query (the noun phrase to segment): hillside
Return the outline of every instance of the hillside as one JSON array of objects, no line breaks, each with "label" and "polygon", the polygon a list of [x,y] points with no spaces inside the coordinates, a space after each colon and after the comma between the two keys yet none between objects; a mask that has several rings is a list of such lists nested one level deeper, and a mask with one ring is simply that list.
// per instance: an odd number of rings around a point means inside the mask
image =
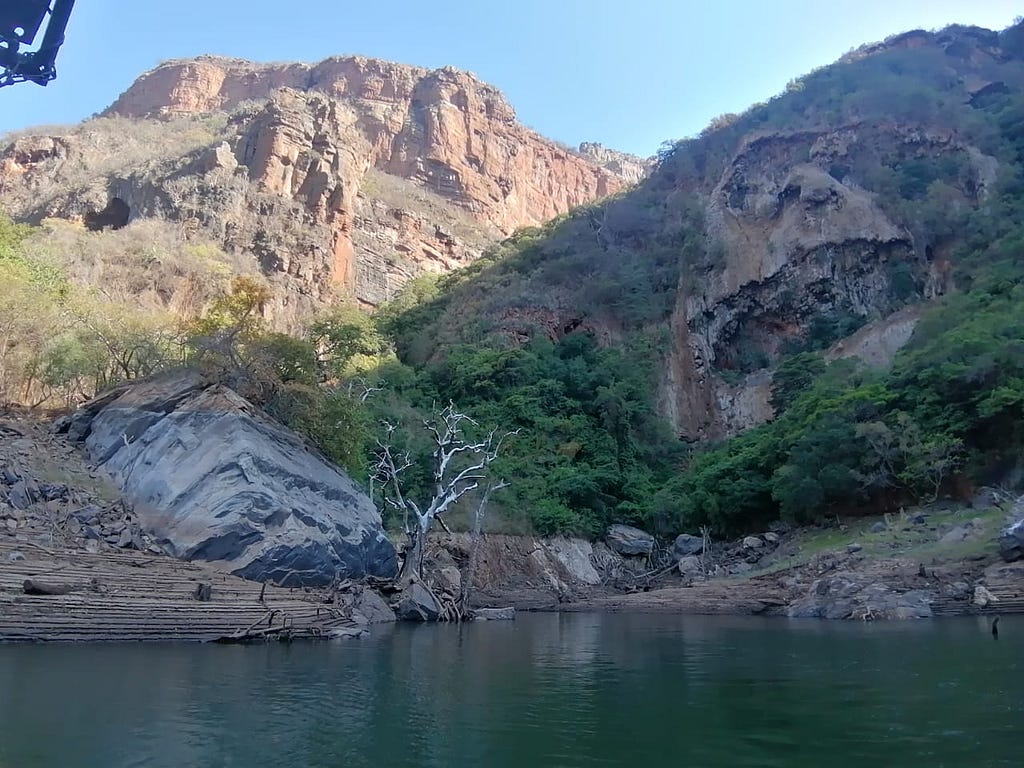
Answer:
[{"label": "hillside", "polygon": [[[575,527],[628,519],[665,530],[693,530],[707,522],[720,532],[748,529],[782,517],[800,521],[831,512],[888,509],[981,482],[1018,483],[1022,425],[1021,230],[1024,93],[1024,28],[999,33],[973,28],[910,32],[859,50],[790,84],[786,92],[739,115],[722,116],[697,137],[668,147],[653,174],[634,189],[535,229],[522,230],[469,269],[443,280],[391,324],[402,359],[439,390],[497,421],[527,428],[533,437],[518,469],[530,477],[518,502],[545,525]],[[666,421],[683,445],[664,437]]]},{"label": "hillside", "polygon": [[487,245],[523,226],[534,225],[635,182],[647,171],[644,162],[591,144],[573,153],[516,122],[515,112],[498,90],[455,68],[431,70],[360,57],[334,58],[315,64],[266,65],[212,57],[168,62],[143,75],[99,117],[65,131],[23,135],[0,149],[0,208],[17,220],[37,223],[45,219],[74,220],[93,230],[152,220],[165,221],[180,239],[217,245],[251,272],[263,272],[276,288],[269,311],[278,327],[297,329],[336,295],[354,297],[369,307],[390,299],[409,278],[424,272],[445,272],[473,261]]},{"label": "hillside", "polygon": [[[906,33],[856,51],[791,83],[785,92],[742,113],[718,117],[700,136],[667,146],[648,176],[630,159],[591,144],[569,153],[518,125],[500,94],[464,72],[421,70],[362,59],[332,59],[317,65],[260,65],[212,59],[171,63],[143,77],[103,116],[62,137],[20,138],[4,153],[0,200],[21,219],[80,216],[88,230],[127,216],[129,227],[98,233],[48,219],[41,229],[0,226],[0,265],[13,285],[0,356],[12,375],[3,390],[74,402],[89,391],[181,363],[204,366],[317,443],[330,457],[364,478],[383,420],[398,427],[392,437],[411,452],[410,483],[429,486],[429,447],[417,429],[436,404],[454,401],[483,427],[518,431],[493,466],[509,482],[493,526],[516,531],[596,533],[625,521],[668,535],[708,526],[717,537],[844,514],[880,514],[945,496],[968,498],[978,485],[1022,486],[1024,432],[1024,24],[1000,32],[964,27]],[[344,307],[323,311],[337,287],[377,309],[371,318]],[[76,135],[104,153],[76,155]],[[233,280],[248,270],[268,278]]]}]

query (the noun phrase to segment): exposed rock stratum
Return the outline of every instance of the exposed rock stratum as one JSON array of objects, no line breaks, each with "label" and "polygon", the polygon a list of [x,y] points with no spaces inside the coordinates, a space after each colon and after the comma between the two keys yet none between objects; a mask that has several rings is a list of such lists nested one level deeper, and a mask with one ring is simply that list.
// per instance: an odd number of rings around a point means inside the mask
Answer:
[{"label": "exposed rock stratum", "polygon": [[71,439],[83,442],[87,452],[133,502],[142,527],[169,554],[184,559],[222,562],[241,577],[288,586],[329,585],[334,579],[394,575],[397,568],[396,551],[383,532],[380,516],[368,498],[350,478],[308,447],[293,433],[264,416],[248,402],[226,387],[205,385],[199,373],[185,372],[114,390],[81,408],[58,425]]},{"label": "exposed rock stratum", "polygon": [[280,328],[294,327],[335,294],[353,296],[368,306],[391,298],[408,279],[424,272],[444,272],[477,259],[484,247],[523,226],[536,225],[639,180],[649,167],[644,161],[590,143],[573,152],[521,125],[501,92],[470,74],[450,67],[432,70],[361,57],[331,58],[317,64],[260,64],[234,59],[203,57],[169,62],[143,75],[98,119],[66,132],[25,136],[0,149],[0,205],[20,219],[77,218],[92,226],[115,226],[140,218],[160,217],[181,223],[184,237],[210,237],[231,252],[249,255],[278,288],[271,314]]}]

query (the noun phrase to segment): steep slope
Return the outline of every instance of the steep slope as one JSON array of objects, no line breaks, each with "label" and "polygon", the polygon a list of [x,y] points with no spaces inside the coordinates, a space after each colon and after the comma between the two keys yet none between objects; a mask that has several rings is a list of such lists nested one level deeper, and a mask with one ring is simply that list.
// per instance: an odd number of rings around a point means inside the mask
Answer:
[{"label": "steep slope", "polygon": [[0,206],[15,218],[36,222],[47,217],[80,219],[93,229],[154,217],[180,222],[183,237],[208,236],[231,252],[250,254],[278,288],[274,314],[282,327],[292,327],[338,291],[372,306],[390,298],[409,277],[426,271],[443,272],[476,259],[486,245],[522,226],[534,225],[635,182],[646,171],[643,162],[591,145],[579,154],[563,149],[516,122],[515,112],[499,91],[468,73],[449,68],[430,70],[359,57],[333,58],[317,64],[262,65],[236,60],[207,57],[166,63],[139,78],[100,118],[61,134],[21,136],[0,152]]},{"label": "steep slope", "polygon": [[[791,84],[785,93],[740,115],[723,116],[698,137],[664,151],[657,167],[637,188],[532,230],[522,230],[473,266],[408,296],[404,311],[386,319],[403,360],[430,386],[491,422],[521,428],[531,439],[508,458],[518,498],[509,503],[544,528],[599,527],[630,520],[670,533],[711,525],[719,534],[761,528],[780,517],[804,521],[833,511],[890,510],[944,493],[968,494],[972,483],[1019,483],[1024,435],[1024,329],[1021,324],[1024,182],[1024,24],[1001,33],[962,27],[904,34],[858,51]],[[666,440],[652,411],[670,424],[680,441]]]},{"label": "steep slope", "polygon": [[770,370],[785,353],[830,345],[867,323],[880,321],[907,304],[937,297],[955,288],[951,256],[961,238],[952,228],[956,218],[988,201],[1010,158],[985,106],[994,98],[1019,94],[1024,86],[1024,62],[1000,45],[999,34],[973,28],[951,28],[940,33],[912,32],[860,50],[794,83],[786,93],[741,115],[724,116],[698,138],[680,143],[664,155],[656,171],[634,191],[509,242],[500,258],[453,290],[448,306],[455,307],[423,332],[437,341],[407,345],[428,350],[422,362],[481,326],[504,339],[560,338],[570,331],[589,330],[609,344],[641,332],[658,336],[658,409],[686,440],[721,438],[769,419]]}]

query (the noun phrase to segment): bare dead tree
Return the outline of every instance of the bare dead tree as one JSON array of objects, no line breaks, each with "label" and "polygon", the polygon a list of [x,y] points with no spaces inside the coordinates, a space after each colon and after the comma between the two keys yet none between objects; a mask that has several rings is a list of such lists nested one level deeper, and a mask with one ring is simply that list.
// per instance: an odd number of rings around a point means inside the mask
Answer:
[{"label": "bare dead tree", "polygon": [[377,442],[377,461],[372,470],[371,486],[379,484],[386,503],[402,512],[404,530],[410,543],[399,579],[407,582],[412,575],[422,576],[423,547],[425,538],[436,522],[448,531],[443,517],[453,506],[487,479],[489,466],[498,456],[504,439],[518,432],[501,432],[492,429],[486,437],[475,442],[467,441],[463,431],[466,426],[476,426],[476,422],[450,402],[446,407],[423,422],[424,429],[430,434],[433,444],[433,495],[427,504],[418,503],[402,490],[401,476],[413,464],[409,452],[398,452],[393,448],[394,424],[384,423],[385,437]]},{"label": "bare dead tree", "polygon": [[710,527],[707,525],[701,525],[702,546],[700,559],[701,569],[705,576],[708,574],[708,566],[711,553],[711,540]]},{"label": "bare dead tree", "polygon": [[464,615],[468,612],[470,599],[478,556],[479,548],[486,511],[491,495],[496,491],[508,487],[509,483],[503,480],[488,484],[480,499],[475,514],[468,562],[465,574],[462,580],[462,592],[460,596],[461,610]]}]

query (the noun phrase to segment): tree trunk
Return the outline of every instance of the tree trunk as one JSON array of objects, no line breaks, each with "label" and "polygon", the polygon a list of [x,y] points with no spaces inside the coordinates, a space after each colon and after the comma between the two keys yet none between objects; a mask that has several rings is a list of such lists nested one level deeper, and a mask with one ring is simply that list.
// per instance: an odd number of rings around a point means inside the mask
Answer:
[{"label": "tree trunk", "polygon": [[410,583],[414,577],[422,578],[422,564],[424,553],[425,535],[417,528],[410,533],[411,541],[405,557],[398,581],[401,585],[406,585]]},{"label": "tree trunk", "polygon": [[489,484],[480,501],[475,516],[470,548],[469,558],[462,586],[462,593],[460,597],[460,608],[463,615],[468,615],[470,598],[475,572],[480,542],[482,534],[482,527],[488,502],[493,491],[506,487],[507,483],[502,481],[496,484]]}]

